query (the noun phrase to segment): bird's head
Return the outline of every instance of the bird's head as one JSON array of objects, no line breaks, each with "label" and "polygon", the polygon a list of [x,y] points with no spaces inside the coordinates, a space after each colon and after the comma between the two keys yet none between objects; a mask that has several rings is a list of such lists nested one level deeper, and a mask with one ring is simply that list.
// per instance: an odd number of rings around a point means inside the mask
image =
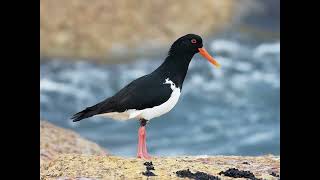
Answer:
[{"label": "bird's head", "polygon": [[190,54],[195,55],[193,54],[199,53],[211,63],[217,67],[220,67],[220,65],[206,50],[203,46],[203,42],[201,37],[199,35],[193,34],[188,34],[186,35],[181,37],[174,42],[171,47],[169,53],[169,55],[174,54]]}]

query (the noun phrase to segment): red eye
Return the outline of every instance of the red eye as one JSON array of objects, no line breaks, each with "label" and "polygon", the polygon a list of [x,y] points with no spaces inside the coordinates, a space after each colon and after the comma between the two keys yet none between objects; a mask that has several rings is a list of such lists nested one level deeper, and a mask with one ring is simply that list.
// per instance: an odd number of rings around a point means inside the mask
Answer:
[{"label": "red eye", "polygon": [[192,39],[191,42],[192,43],[194,44],[197,43],[196,39]]}]

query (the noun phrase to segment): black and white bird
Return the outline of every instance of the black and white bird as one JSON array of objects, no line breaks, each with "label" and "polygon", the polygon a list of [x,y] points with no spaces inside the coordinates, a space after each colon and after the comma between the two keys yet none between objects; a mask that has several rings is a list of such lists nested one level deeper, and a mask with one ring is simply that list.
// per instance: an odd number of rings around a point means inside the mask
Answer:
[{"label": "black and white bird", "polygon": [[169,112],[178,102],[181,92],[183,83],[188,70],[189,64],[195,54],[199,53],[214,65],[218,67],[220,66],[216,60],[207,52],[203,46],[203,42],[200,36],[193,34],[188,34],[176,40],[172,45],[164,62],[155,70],[151,73],[143,76],[133,81],[120,90],[113,96],[108,98],[97,104],[87,108],[75,114],[72,118],[74,122],[94,116],[99,115],[119,120],[137,119],[140,120],[140,127],[138,131],[138,148],[137,157],[147,159],[151,158],[147,151],[146,138],[146,131],[145,127],[148,121]]}]

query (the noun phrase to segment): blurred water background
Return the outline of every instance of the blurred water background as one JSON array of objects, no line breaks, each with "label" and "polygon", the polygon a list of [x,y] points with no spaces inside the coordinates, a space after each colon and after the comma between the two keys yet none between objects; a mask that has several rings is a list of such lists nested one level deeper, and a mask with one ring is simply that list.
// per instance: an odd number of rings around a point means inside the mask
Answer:
[{"label": "blurred water background", "polygon": [[[152,120],[148,126],[148,144],[150,153],[156,155],[245,155],[280,154],[280,48],[279,1],[264,1],[262,5],[252,9],[243,17],[222,32],[204,40],[205,48],[221,63],[221,69],[216,69],[204,59],[198,55],[191,61],[180,99],[175,108],[167,114]],[[96,142],[117,155],[134,156],[136,152],[138,122],[134,120],[122,122],[95,117],[74,123],[69,119],[73,114],[110,96],[131,81],[143,75],[151,72],[161,64],[167,54],[154,57],[136,57],[117,64],[99,64],[84,60],[72,61],[65,61],[60,58],[41,61],[40,68],[40,117],[60,126],[72,129],[89,139]]]}]

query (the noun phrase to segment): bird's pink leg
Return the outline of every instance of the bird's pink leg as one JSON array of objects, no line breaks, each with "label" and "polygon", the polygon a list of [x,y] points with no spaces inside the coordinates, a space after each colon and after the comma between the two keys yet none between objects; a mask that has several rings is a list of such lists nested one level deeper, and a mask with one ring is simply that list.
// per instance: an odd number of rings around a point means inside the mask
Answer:
[{"label": "bird's pink leg", "polygon": [[144,149],[143,145],[143,141],[144,137],[143,137],[145,134],[145,127],[143,126],[141,126],[138,131],[138,144],[137,157],[139,158],[143,158],[143,147]]},{"label": "bird's pink leg", "polygon": [[144,138],[143,141],[143,151],[142,149],[143,156],[147,159],[151,159],[151,156],[148,154],[146,142],[146,130],[143,137]]},{"label": "bird's pink leg", "polygon": [[150,159],[152,157],[148,154],[147,150],[146,141],[146,131],[145,127],[146,123],[146,120],[142,119],[140,121],[140,127],[138,131],[138,148],[137,157],[140,158],[146,159]]}]

